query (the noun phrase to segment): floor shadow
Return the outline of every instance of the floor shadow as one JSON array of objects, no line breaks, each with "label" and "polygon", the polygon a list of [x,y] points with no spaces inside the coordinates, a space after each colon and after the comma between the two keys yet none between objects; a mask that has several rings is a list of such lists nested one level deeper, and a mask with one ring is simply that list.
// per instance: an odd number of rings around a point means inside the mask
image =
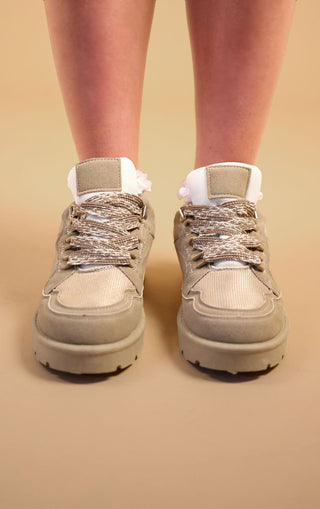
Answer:
[{"label": "floor shadow", "polygon": [[270,367],[264,370],[259,371],[247,372],[241,372],[234,374],[224,371],[214,370],[202,367],[192,363],[188,361],[191,366],[197,371],[217,381],[228,383],[239,383],[251,381],[266,375],[275,369],[277,366]]},{"label": "floor shadow", "polygon": [[61,380],[69,383],[80,384],[91,384],[101,382],[119,375],[128,369],[132,365],[130,365],[125,368],[121,369],[117,369],[116,371],[108,373],[92,374],[76,374],[64,372],[59,371],[42,365],[43,368],[49,373],[57,376]]}]

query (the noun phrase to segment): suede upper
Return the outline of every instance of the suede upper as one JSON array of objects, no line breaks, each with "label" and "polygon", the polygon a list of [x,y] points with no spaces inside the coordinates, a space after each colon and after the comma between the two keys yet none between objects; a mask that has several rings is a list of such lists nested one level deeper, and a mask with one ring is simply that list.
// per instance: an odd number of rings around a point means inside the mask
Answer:
[{"label": "suede upper", "polygon": [[[204,207],[210,207],[203,210],[203,226],[199,218],[197,224],[203,240],[203,246],[219,244],[223,246],[224,239],[241,238],[239,242],[248,240],[249,248],[253,234],[258,255],[264,261],[259,265],[241,261],[232,262],[232,257],[227,257],[217,263],[203,261],[199,264],[202,255],[197,246],[197,229],[192,227],[192,215],[187,218],[182,211],[177,212],[174,222],[174,241],[183,275],[181,320],[190,331],[201,338],[218,342],[235,343],[255,343],[272,339],[285,327],[286,317],[280,293],[269,269],[269,255],[266,231],[263,218],[260,214],[250,218],[251,230],[245,231],[229,228],[229,234],[220,236],[214,234],[215,228],[219,229],[219,225],[223,224],[223,204],[227,205],[233,200],[257,200],[259,195],[261,182],[261,174],[259,169],[237,163],[223,163],[196,169],[188,175],[186,183],[191,191],[190,199],[201,200]],[[216,223],[207,221],[209,209],[217,205],[222,206],[221,213],[216,209],[217,218]],[[201,202],[196,201],[195,207],[202,207]]]},{"label": "suede upper", "polygon": [[[237,267],[216,267],[212,265],[196,268],[197,263],[193,261],[194,251],[189,242],[190,237],[188,228],[182,220],[180,213],[175,215],[174,231],[175,245],[183,274],[182,311],[182,319],[192,332],[206,339],[225,342],[255,342],[264,341],[272,338],[284,327],[285,317],[281,296],[268,268],[268,255],[266,251],[265,261],[266,267],[263,273],[249,266]],[[266,239],[262,230],[258,232],[263,238],[267,252]],[[263,223],[260,218],[260,227]]]},{"label": "suede upper", "polygon": [[[149,203],[143,197],[139,227],[129,231],[129,235],[137,238],[136,247],[131,251],[132,259],[130,265],[99,265],[69,266],[64,262],[68,238],[70,234],[70,222],[74,203],[64,211],[56,244],[56,256],[53,271],[44,288],[36,316],[36,324],[39,330],[50,339],[62,342],[78,344],[98,344],[114,342],[123,339],[143,321],[143,284],[146,262],[154,236],[154,213]],[[104,158],[82,162],[77,167],[77,190],[79,194],[94,192],[119,190],[121,185],[119,158]]]}]

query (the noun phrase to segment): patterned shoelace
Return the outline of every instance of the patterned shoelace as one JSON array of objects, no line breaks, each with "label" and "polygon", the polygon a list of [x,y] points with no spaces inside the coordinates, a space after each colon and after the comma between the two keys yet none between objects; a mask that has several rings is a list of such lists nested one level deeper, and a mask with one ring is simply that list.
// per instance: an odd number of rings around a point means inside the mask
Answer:
[{"label": "patterned shoelace", "polygon": [[194,255],[193,260],[200,260],[197,267],[223,260],[234,260],[250,264],[263,271],[263,247],[260,241],[254,234],[257,230],[255,204],[245,200],[235,200],[218,205],[206,206],[200,206],[186,205],[180,209],[182,217],[186,226],[190,226],[191,235],[189,239],[189,244],[198,252]]},{"label": "patterned shoelace", "polygon": [[[81,205],[73,204],[71,210],[68,233],[65,244],[62,258],[64,262],[63,268],[82,265],[127,265],[132,266],[132,260],[136,256],[131,252],[138,247],[141,240],[131,232],[139,227],[145,211],[144,203],[138,196],[125,193],[116,193],[104,194],[100,193],[85,200]],[[93,216],[99,218],[97,221]]]}]

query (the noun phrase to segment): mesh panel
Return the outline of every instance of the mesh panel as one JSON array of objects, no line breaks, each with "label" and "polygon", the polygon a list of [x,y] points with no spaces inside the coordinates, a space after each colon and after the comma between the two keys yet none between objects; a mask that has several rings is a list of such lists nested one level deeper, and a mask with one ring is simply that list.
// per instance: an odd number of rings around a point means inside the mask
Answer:
[{"label": "mesh panel", "polygon": [[265,303],[265,299],[264,295],[267,291],[263,284],[256,278],[250,269],[239,269],[227,270],[222,269],[211,271],[194,286],[192,290],[200,291],[202,301],[206,304],[217,308],[232,309],[242,309],[246,310],[259,308]]},{"label": "mesh panel", "polygon": [[118,269],[113,267],[102,271],[88,272],[76,272],[70,277],[58,286],[59,292],[58,300],[62,305],[73,308],[101,307],[115,304],[123,298],[125,290],[132,289],[133,285],[125,275]]}]

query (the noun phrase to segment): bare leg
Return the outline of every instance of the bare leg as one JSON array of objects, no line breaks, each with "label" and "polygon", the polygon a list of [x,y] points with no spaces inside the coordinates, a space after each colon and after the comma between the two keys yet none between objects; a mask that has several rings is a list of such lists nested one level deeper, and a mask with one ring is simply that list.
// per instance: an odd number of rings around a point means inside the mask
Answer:
[{"label": "bare leg", "polygon": [[295,4],[295,0],[186,0],[187,13],[193,57],[195,81],[196,106],[197,144],[195,167],[213,163],[227,161],[238,161],[253,164],[257,154],[280,69],[287,41]]},{"label": "bare leg", "polygon": [[125,156],[131,158],[137,164],[140,113],[146,55],[152,20],[155,0],[46,0],[45,4],[52,47],[61,88],[70,125],[80,160],[93,157],[110,157]]}]

